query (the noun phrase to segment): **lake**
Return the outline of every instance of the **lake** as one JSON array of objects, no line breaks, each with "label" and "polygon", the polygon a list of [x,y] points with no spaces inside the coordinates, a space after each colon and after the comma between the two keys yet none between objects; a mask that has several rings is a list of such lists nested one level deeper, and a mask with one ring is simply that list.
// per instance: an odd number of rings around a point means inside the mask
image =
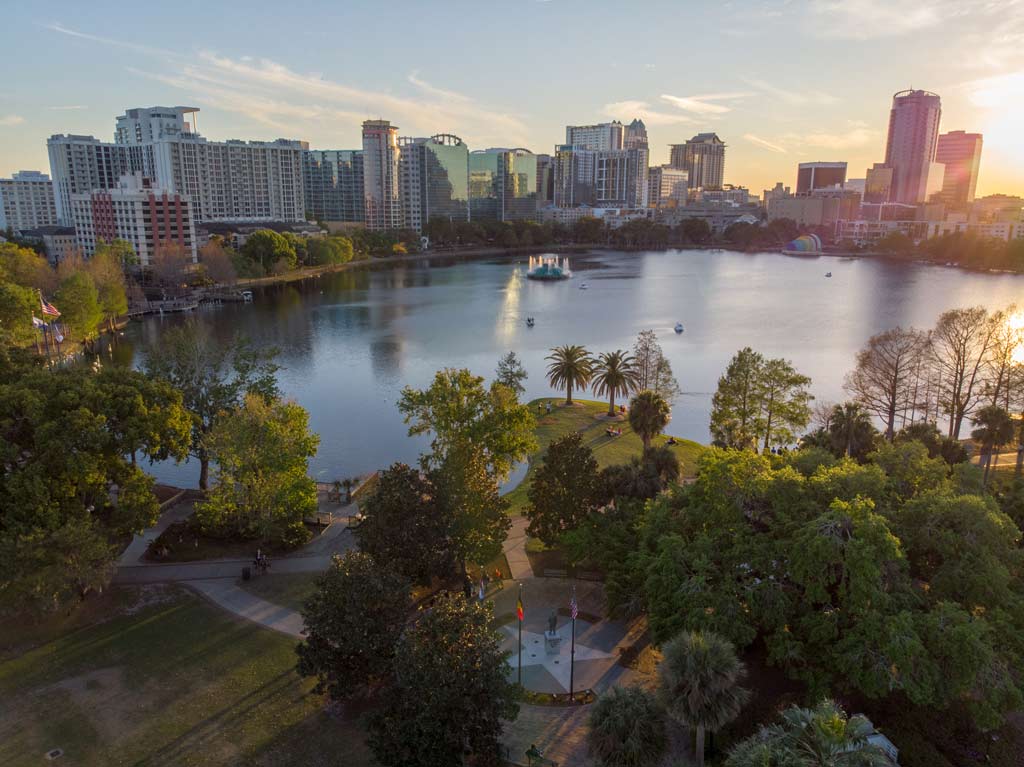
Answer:
[{"label": "lake", "polygon": [[[673,404],[672,434],[707,443],[711,394],[731,355],[748,345],[768,356],[788,358],[812,380],[815,397],[833,402],[843,397],[842,384],[857,351],[871,335],[897,325],[929,328],[945,309],[983,303],[992,310],[1024,298],[1024,275],[974,273],[933,265],[900,263],[878,258],[787,257],[776,253],[750,254],[709,250],[660,252],[597,251],[571,257],[574,279],[554,284],[525,279],[526,256],[474,261],[418,261],[356,269],[295,283],[256,289],[255,302],[204,308],[192,315],[226,345],[240,331],[258,346],[278,347],[281,391],[310,411],[311,427],[321,435],[320,449],[310,468],[317,479],[330,480],[382,468],[397,460],[413,463],[427,440],[410,438],[395,405],[404,386],[424,387],[442,367],[465,367],[490,379],[500,356],[514,349],[529,372],[525,399],[554,395],[543,376],[550,347],[573,342],[596,352],[631,348],[639,330],[654,328],[684,392]],[[185,316],[146,317],[128,327],[116,356],[138,362],[145,347],[158,342],[163,330],[186,320]],[[150,469],[161,481],[195,487],[199,465],[155,465]],[[686,327],[681,335],[672,330],[677,321]],[[526,327],[526,316],[537,319],[534,328]]]}]

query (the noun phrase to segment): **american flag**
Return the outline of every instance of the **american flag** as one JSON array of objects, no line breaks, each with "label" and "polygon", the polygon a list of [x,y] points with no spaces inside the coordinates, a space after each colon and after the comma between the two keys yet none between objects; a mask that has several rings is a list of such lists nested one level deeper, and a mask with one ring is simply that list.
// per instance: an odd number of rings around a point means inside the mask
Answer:
[{"label": "american flag", "polygon": [[574,589],[571,599],[570,604],[570,608],[571,618],[574,620],[578,617],[578,606]]},{"label": "american flag", "polygon": [[42,314],[53,317],[58,317],[62,315],[57,309],[57,308],[48,302],[40,295],[41,309]]}]

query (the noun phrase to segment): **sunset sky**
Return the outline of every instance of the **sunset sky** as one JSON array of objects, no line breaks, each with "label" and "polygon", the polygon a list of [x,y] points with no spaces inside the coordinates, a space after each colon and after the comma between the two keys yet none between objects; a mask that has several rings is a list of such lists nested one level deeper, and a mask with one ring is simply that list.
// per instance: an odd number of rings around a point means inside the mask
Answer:
[{"label": "sunset sky", "polygon": [[725,182],[746,185],[757,193],[779,180],[794,186],[798,161],[847,160],[853,178],[882,157],[892,92],[911,87],[936,91],[943,99],[942,130],[979,131],[985,139],[978,193],[1024,193],[1024,0],[780,0],[776,2],[600,2],[580,0],[512,0],[408,2],[194,2],[124,4],[101,1],[7,4],[0,25],[5,75],[0,86],[0,176],[22,169],[48,170],[45,138],[54,133],[85,133],[111,141],[115,116],[129,107],[184,104],[201,107],[197,128],[210,140],[300,138],[315,148],[357,148],[362,119],[381,116],[400,126],[403,136],[455,132],[473,148],[520,146],[546,153],[564,138],[564,125],[641,117],[648,124],[653,164],[667,162],[668,146],[703,131],[715,131],[728,143]]}]

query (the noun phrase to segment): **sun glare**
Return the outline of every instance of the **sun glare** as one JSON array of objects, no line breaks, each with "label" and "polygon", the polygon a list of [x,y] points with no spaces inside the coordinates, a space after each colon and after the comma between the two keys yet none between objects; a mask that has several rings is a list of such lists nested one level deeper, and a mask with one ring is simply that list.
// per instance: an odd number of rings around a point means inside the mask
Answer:
[{"label": "sun glare", "polygon": [[[1007,323],[1010,329],[1017,331],[1021,331],[1024,336],[1024,311],[1017,311],[1008,318]],[[1024,342],[1020,342],[1014,350],[1012,359],[1015,363],[1024,364]]]}]

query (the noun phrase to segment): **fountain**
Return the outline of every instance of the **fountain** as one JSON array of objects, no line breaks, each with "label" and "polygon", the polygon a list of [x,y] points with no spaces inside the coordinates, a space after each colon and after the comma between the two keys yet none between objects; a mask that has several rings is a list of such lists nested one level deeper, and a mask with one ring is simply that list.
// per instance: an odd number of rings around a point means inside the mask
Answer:
[{"label": "fountain", "polygon": [[541,280],[558,280],[569,279],[572,275],[569,265],[569,257],[560,257],[556,255],[546,255],[530,256],[528,265],[527,278]]}]

